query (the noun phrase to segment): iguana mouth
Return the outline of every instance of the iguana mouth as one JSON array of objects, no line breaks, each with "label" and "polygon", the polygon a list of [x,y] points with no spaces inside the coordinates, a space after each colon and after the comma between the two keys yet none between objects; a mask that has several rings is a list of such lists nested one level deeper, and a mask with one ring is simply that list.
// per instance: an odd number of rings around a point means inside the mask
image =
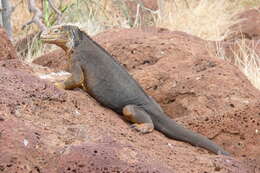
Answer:
[{"label": "iguana mouth", "polygon": [[69,44],[68,44],[70,41],[69,37],[68,37],[66,32],[60,32],[62,31],[54,28],[55,29],[50,28],[52,29],[48,29],[48,30],[41,33],[40,38],[44,43],[54,44],[60,47],[66,51],[70,50]]},{"label": "iguana mouth", "polygon": [[67,41],[67,33],[62,30],[61,28],[55,27],[54,28],[50,28],[45,31],[42,32],[40,36],[40,39],[45,42],[61,41]]},{"label": "iguana mouth", "polygon": [[43,42],[48,43],[64,42],[65,42],[69,41],[68,40],[60,38],[60,35],[56,34],[58,35],[41,34],[40,38]]}]

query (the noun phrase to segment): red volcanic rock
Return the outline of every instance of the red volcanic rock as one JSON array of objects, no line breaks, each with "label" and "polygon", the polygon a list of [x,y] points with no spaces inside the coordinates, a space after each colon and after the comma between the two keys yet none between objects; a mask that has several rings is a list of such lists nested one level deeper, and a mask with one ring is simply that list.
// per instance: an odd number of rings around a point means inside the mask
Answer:
[{"label": "red volcanic rock", "polygon": [[[113,112],[102,107],[80,89],[69,91],[53,90],[52,86],[47,84],[43,91],[39,89],[38,92],[56,93],[55,99],[42,100],[37,96],[33,103],[41,106],[27,107],[25,116],[21,119],[36,123],[38,128],[44,126],[49,134],[43,137],[42,142],[51,141],[47,148],[53,152],[61,151],[66,154],[55,157],[62,165],[61,171],[74,169],[79,172],[92,170],[91,164],[103,162],[110,164],[109,160],[102,160],[102,157],[118,158],[116,166],[122,163],[129,163],[124,169],[128,170],[130,165],[134,163],[138,166],[141,161],[140,170],[149,170],[149,163],[157,163],[163,167],[155,165],[155,170],[169,169],[174,172],[249,172],[259,172],[259,153],[260,149],[258,144],[259,134],[259,99],[260,93],[235,66],[214,56],[215,44],[181,32],[172,32],[162,29],[148,29],[144,31],[133,29],[119,29],[106,31],[97,35],[93,38],[105,48],[124,65],[145,90],[158,101],[167,114],[185,126],[193,130],[205,135],[223,147],[232,154],[232,157],[217,156],[207,153],[204,149],[193,147],[188,144],[169,139],[156,131],[146,135],[141,135],[129,129],[128,125]],[[58,69],[64,68],[65,57],[56,52],[55,56],[48,56],[43,64]],[[101,153],[94,147],[96,144],[103,154],[101,158],[96,159],[90,156],[94,152]],[[101,163],[100,167],[94,169],[103,170],[109,168],[109,170],[118,170],[109,166],[105,168]],[[88,161],[91,157],[95,161]],[[50,66],[47,62],[53,62]],[[53,164],[49,165],[50,170]],[[39,65],[43,62],[39,60]],[[79,165],[84,165],[82,169]],[[14,84],[6,84],[12,86]]]},{"label": "red volcanic rock", "polygon": [[53,51],[45,54],[39,57],[33,61],[33,63],[48,67],[55,69],[57,69],[67,71],[67,59],[65,55],[65,52],[61,49],[57,49]]}]

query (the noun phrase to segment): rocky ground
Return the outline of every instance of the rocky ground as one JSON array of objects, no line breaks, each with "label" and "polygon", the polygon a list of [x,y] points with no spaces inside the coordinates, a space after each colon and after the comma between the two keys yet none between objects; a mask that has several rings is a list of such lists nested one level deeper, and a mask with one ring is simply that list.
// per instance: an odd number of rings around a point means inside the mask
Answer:
[{"label": "rocky ground", "polygon": [[[260,92],[247,79],[236,66],[215,56],[216,42],[211,42],[180,32],[173,32],[163,29],[150,28],[141,30],[133,29],[114,29],[103,32],[93,38],[105,48],[127,68],[148,94],[155,98],[169,116],[185,126],[206,136],[214,141],[231,153],[231,157],[214,155],[203,149],[178,141],[169,139],[157,131],[143,135],[131,130],[128,122],[124,121],[121,116],[101,106],[85,92],[80,89],[69,91],[60,90],[54,87],[52,80],[45,75],[62,70],[66,70],[66,58],[61,50],[56,50],[36,59],[33,65],[24,63],[17,58],[14,48],[1,28],[0,33],[0,165],[0,172],[9,173],[13,172],[26,173],[64,172],[68,173],[103,172],[118,172],[203,173],[260,173],[260,99]],[[60,80],[59,76],[54,76]]]}]

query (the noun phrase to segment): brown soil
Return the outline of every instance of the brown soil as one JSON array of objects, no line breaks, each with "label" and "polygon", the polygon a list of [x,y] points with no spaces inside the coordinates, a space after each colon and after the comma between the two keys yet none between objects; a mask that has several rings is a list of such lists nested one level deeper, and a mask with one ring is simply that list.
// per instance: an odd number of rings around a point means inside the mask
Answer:
[{"label": "brown soil", "polygon": [[[85,92],[80,89],[66,91],[57,89],[49,81],[40,79],[35,75],[38,68],[20,64],[16,61],[5,61],[5,65],[0,65],[0,164],[0,171],[5,172],[111,172],[169,172],[198,173],[205,172],[228,173],[260,172],[260,151],[259,142],[260,112],[259,91],[255,89],[245,77],[235,66],[213,56],[214,44],[186,34],[181,32],[171,32],[160,29],[150,29],[145,31],[135,30],[117,30],[107,31],[96,36],[95,39],[120,61],[140,83],[148,93],[158,101],[169,115],[188,128],[207,136],[231,153],[231,157],[213,155],[205,150],[179,141],[169,139],[157,131],[144,135],[137,133],[129,128],[129,124],[114,112],[101,106]],[[63,65],[59,63],[64,61],[58,52],[44,59],[43,63],[57,69],[62,69]],[[52,60],[51,65],[45,62]]]},{"label": "brown soil", "polygon": [[17,56],[15,52],[15,50],[10,40],[8,40],[8,37],[4,29],[0,27],[0,51],[1,49],[0,54],[0,62],[1,60],[12,59],[17,58]]},{"label": "brown soil", "polygon": [[[0,143],[1,148],[0,165],[2,172],[58,172],[114,172],[118,171],[123,172],[194,172],[250,172],[259,170],[255,159],[251,158],[252,160],[235,157],[216,156],[200,148],[193,147],[188,144],[168,139],[160,133],[156,131],[150,134],[144,135],[139,134],[129,128],[127,123],[120,118],[120,116],[109,110],[102,107],[81,90],[69,91],[58,90],[51,83],[39,79],[26,72],[18,70],[11,70],[4,67],[0,67],[0,82],[1,97],[0,101],[1,105],[0,114],[1,116],[0,127],[1,134]],[[197,120],[192,122],[195,127],[202,129],[210,126],[206,123],[202,123]],[[232,136],[227,136],[223,133],[217,137],[224,135],[229,141]],[[214,121],[211,116],[209,121]],[[256,145],[250,144],[253,146],[257,149]],[[255,110],[255,106],[251,109]]]},{"label": "brown soil", "polygon": [[[239,39],[235,41],[223,41],[219,42],[219,44],[222,48],[224,51],[224,57],[228,60],[233,64],[235,64],[238,62],[243,62],[249,58],[248,60],[251,60],[249,59],[255,57],[260,57],[260,44],[259,40],[255,40],[243,39],[241,40]],[[250,55],[251,57],[246,57]],[[242,59],[237,59],[240,58]],[[258,64],[259,65],[260,67],[260,64]],[[256,62],[257,64],[257,61]]]},{"label": "brown soil", "polygon": [[45,54],[38,58],[33,61],[33,63],[41,65],[47,67],[49,67],[56,70],[61,70],[66,71],[68,70],[67,65],[67,59],[63,50],[59,49],[58,49],[51,52]]}]

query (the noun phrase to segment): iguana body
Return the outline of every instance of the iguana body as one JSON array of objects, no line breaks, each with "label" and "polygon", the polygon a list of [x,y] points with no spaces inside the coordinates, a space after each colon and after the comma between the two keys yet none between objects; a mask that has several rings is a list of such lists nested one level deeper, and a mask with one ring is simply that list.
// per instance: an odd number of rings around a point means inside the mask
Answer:
[{"label": "iguana body", "polygon": [[129,75],[125,68],[118,63],[112,56],[83,32],[74,26],[65,25],[63,26],[55,27],[42,34],[41,38],[44,42],[55,44],[63,48],[68,54],[72,76],[62,83],[57,83],[56,86],[60,88],[71,89],[78,87],[82,87],[95,99],[104,106],[110,108],[116,112],[125,116],[130,121],[134,123],[132,127],[143,133],[151,132],[154,128],[161,132],[170,138],[187,142],[193,145],[202,147],[217,154],[229,155],[222,148],[203,136],[187,129],[179,125],[165,114],[157,103],[150,97],[149,97],[136,81]]}]

